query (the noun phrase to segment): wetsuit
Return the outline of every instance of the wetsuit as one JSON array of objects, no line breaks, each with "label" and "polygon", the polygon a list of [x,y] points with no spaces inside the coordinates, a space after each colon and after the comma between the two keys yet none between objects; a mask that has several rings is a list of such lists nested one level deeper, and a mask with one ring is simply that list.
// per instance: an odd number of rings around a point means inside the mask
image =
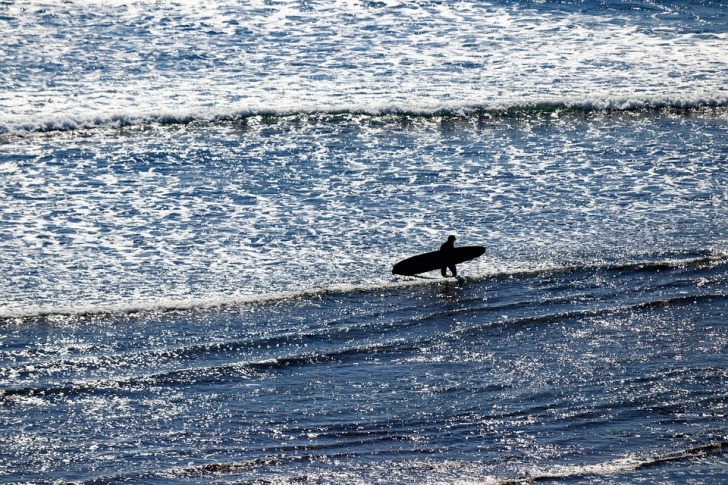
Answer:
[{"label": "wetsuit", "polygon": [[457,276],[457,272],[456,267],[452,260],[454,249],[455,236],[450,236],[446,242],[440,246],[441,258],[441,274],[443,277],[447,277],[446,269],[450,269],[453,277]]}]

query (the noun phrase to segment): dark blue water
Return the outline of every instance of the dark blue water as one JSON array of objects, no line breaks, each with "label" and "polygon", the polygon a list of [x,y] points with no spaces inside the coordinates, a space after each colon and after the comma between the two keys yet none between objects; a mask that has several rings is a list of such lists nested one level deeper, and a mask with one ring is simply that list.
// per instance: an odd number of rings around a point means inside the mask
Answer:
[{"label": "dark blue water", "polygon": [[[728,211],[728,40],[725,2],[333,2],[85,3],[35,1],[0,3],[0,363],[0,482],[15,483],[724,483],[727,479]],[[486,255],[458,267],[459,279],[394,277],[391,266],[405,257],[437,249],[453,233],[459,245],[486,245]]]},{"label": "dark blue water", "polygon": [[632,265],[580,267],[500,275],[391,289],[325,293],[208,311],[195,310],[121,316],[92,315],[70,319],[40,318],[3,326],[3,377],[12,381],[2,392],[4,457],[13,459],[12,479],[35,482],[51,476],[80,481],[237,482],[241,480],[371,482],[462,481],[505,483],[546,479],[617,484],[622,481],[680,483],[689,478],[710,484],[726,480],[726,313],[728,306],[725,257],[683,254],[683,259]]}]

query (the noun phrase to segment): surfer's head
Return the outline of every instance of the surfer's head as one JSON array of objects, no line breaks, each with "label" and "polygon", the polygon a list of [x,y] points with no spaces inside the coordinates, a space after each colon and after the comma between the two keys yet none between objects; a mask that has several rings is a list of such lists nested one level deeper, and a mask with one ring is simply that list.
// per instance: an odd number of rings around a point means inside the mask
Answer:
[{"label": "surfer's head", "polygon": [[448,241],[454,241],[456,240],[456,236],[452,235],[451,234],[448,238]]}]

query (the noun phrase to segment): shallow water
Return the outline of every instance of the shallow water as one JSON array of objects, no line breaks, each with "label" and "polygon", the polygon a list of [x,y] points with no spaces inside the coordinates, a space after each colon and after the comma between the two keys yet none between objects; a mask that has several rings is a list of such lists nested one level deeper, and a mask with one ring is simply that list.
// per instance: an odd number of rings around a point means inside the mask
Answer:
[{"label": "shallow water", "polygon": [[483,276],[513,269],[599,261],[640,261],[644,254],[725,250],[726,151],[728,118],[723,108],[687,112],[566,114],[538,113],[491,118],[389,118],[348,115],[282,117],[206,126],[184,125],[74,133],[21,139],[4,144],[3,257],[2,313],[7,316],[110,306],[172,306],[285,292],[315,290],[337,285],[381,285],[390,280],[389,269],[399,258],[437,248],[450,232],[460,235],[459,244],[486,244],[489,257],[470,266],[471,275]]}]

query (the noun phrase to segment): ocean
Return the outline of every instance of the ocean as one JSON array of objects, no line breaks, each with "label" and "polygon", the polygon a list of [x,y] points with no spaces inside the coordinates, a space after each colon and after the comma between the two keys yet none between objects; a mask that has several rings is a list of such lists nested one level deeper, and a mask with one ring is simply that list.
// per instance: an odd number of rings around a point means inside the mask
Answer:
[{"label": "ocean", "polygon": [[[728,479],[728,6],[724,0],[405,1],[303,0],[234,1],[3,0],[0,8],[0,483],[284,483],[517,484],[725,483]],[[403,258],[437,249],[451,234],[459,245],[485,245],[486,255],[458,266],[458,278],[394,276],[391,267]]]}]

